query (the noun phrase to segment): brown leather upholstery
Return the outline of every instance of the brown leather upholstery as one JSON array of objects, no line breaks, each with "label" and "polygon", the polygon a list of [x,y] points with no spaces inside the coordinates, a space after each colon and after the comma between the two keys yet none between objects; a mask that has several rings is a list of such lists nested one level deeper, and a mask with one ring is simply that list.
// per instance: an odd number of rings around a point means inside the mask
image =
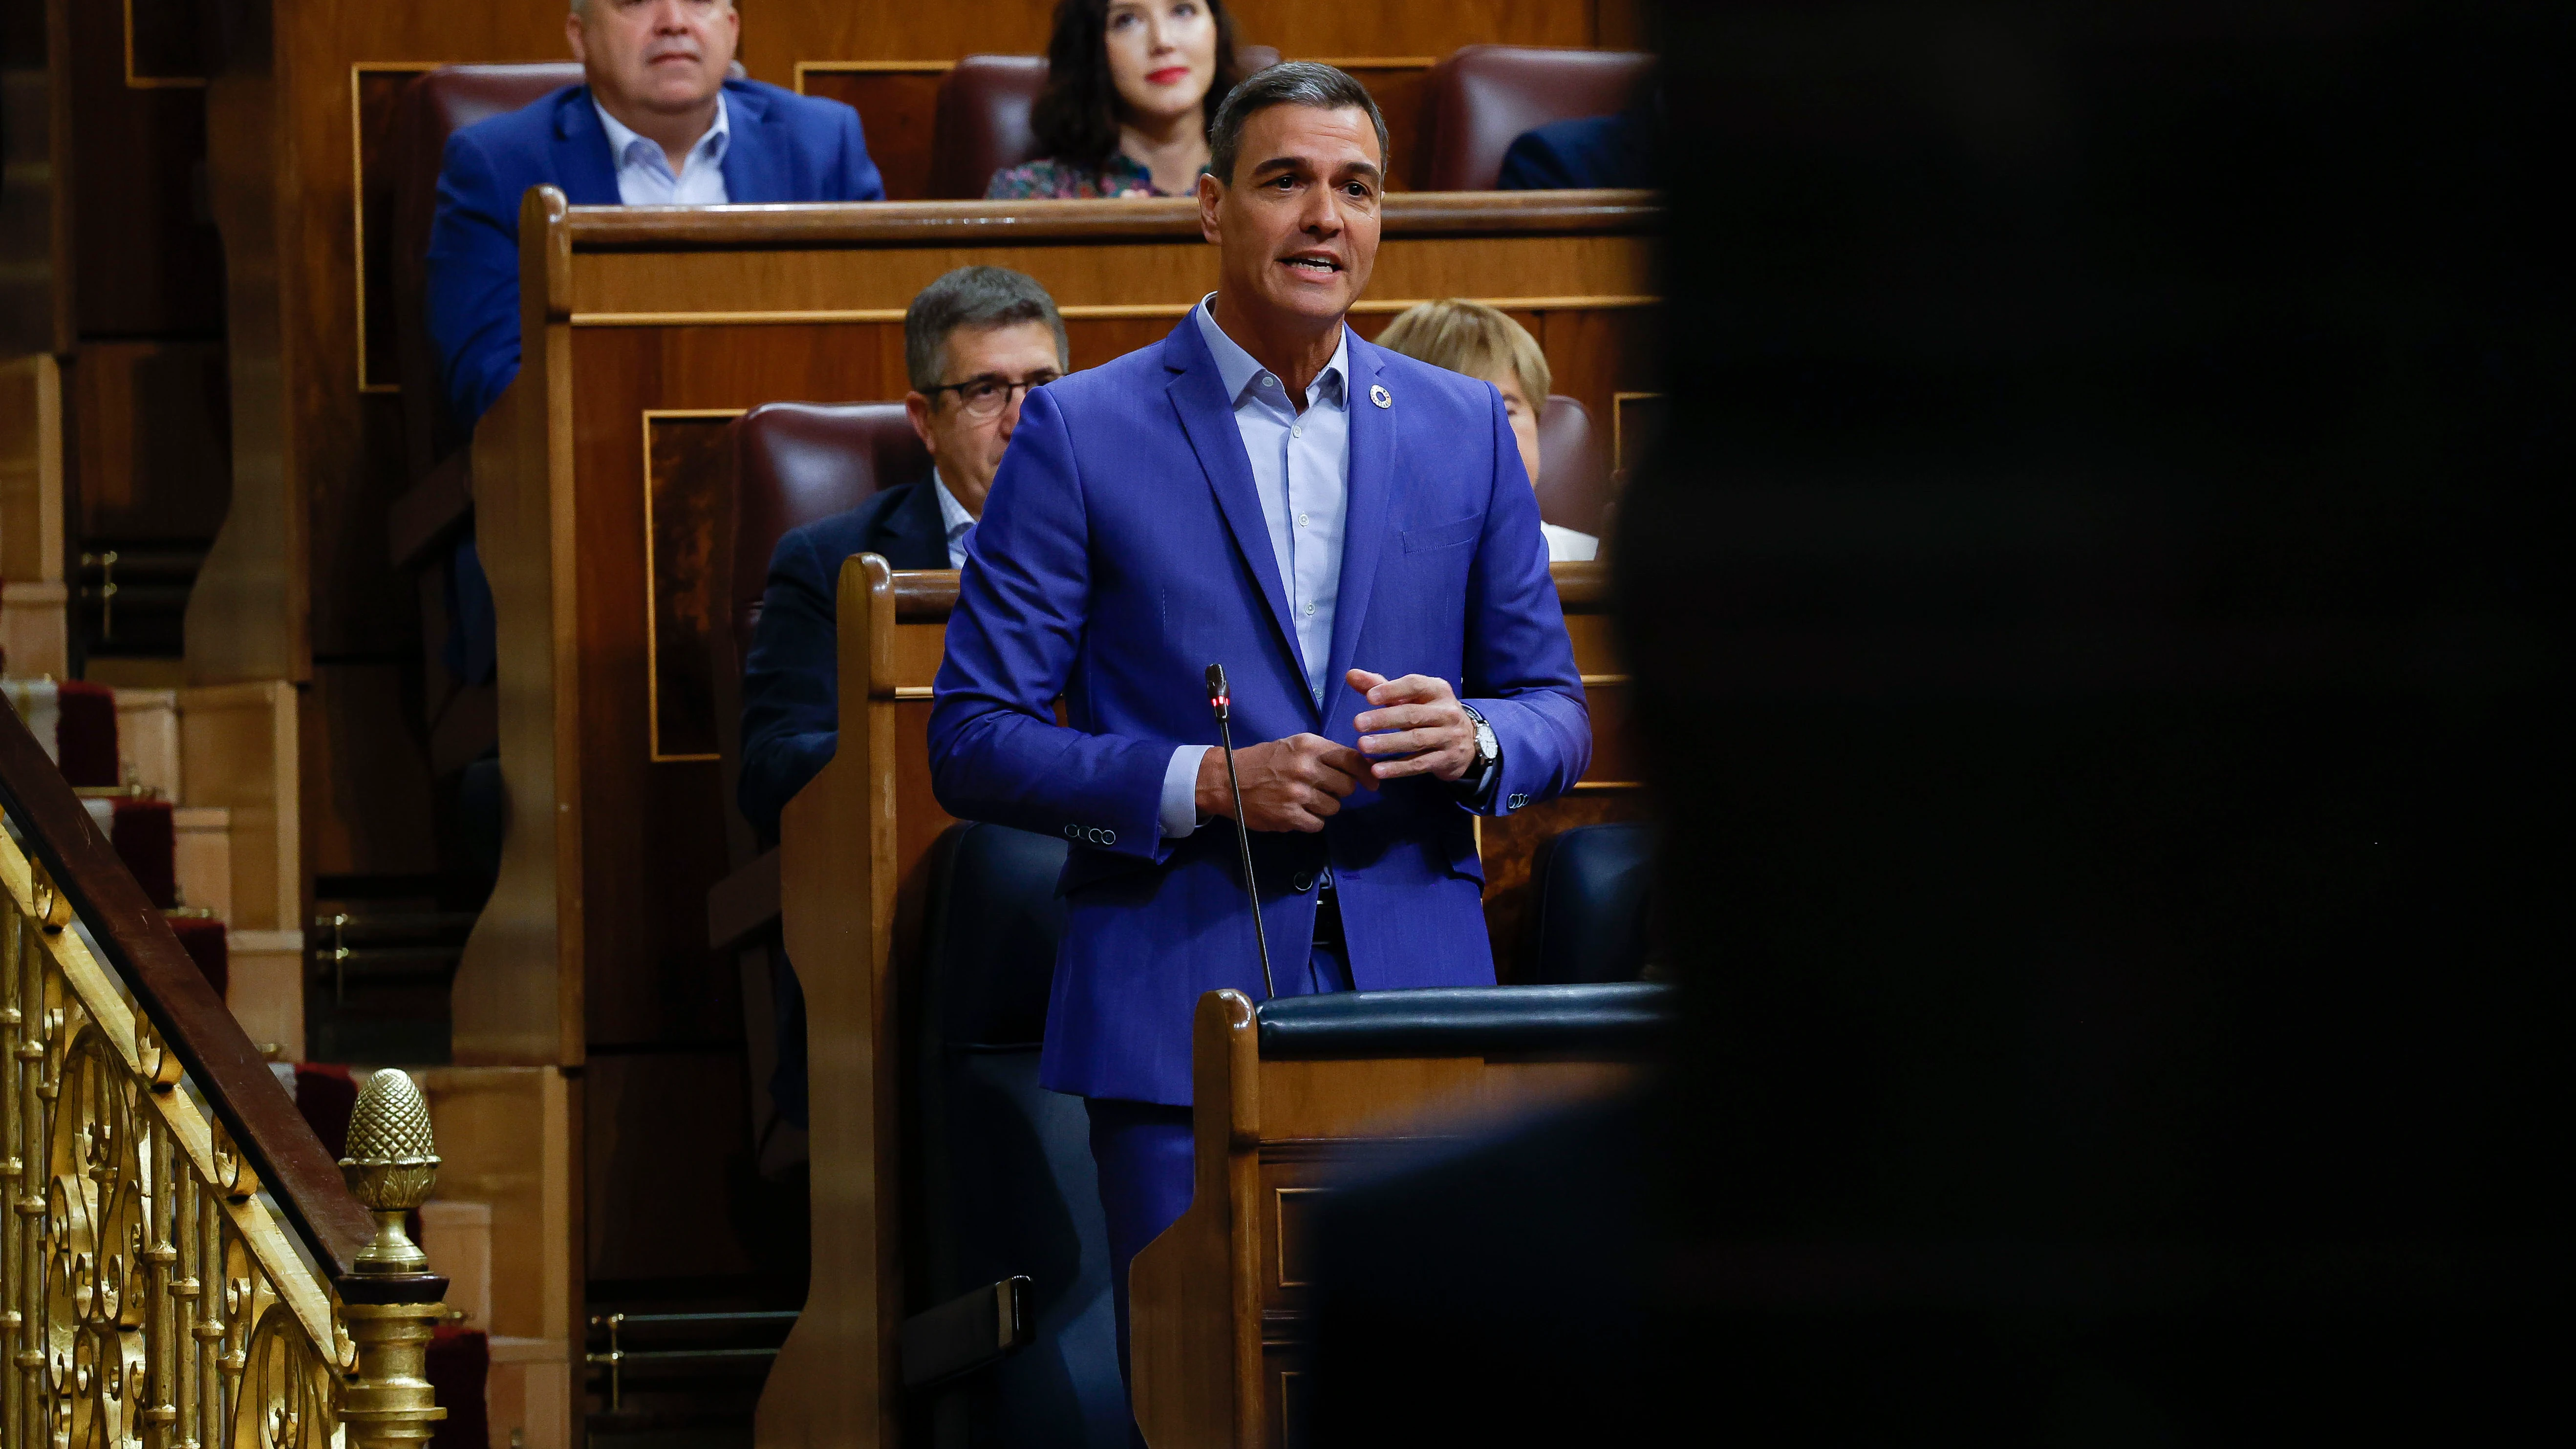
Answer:
[{"label": "brown leather upholstery", "polygon": [[928,478],[932,463],[899,402],[838,405],[774,403],[755,408],[729,426],[735,455],[733,523],[727,577],[719,581],[738,661],[747,655],[760,615],[768,562],[780,539],[795,528],[853,508],[884,489]]},{"label": "brown leather upholstery", "polygon": [[444,66],[420,76],[404,87],[388,141],[386,170],[395,189],[391,258],[410,477],[417,480],[469,438],[448,416],[436,351],[428,332],[425,305],[425,256],[436,205],[437,184],[447,140],[459,129],[495,115],[522,108],[558,88],[583,83],[583,69],[575,62],[541,64]]},{"label": "brown leather upholstery", "polygon": [[1490,190],[1497,184],[1505,155],[1514,139],[1533,128],[1561,120],[1613,114],[1625,109],[1653,62],[1646,53],[1477,45],[1464,47],[1434,67],[1428,80],[1420,152],[1414,172],[1420,190]]},{"label": "brown leather upholstery", "polygon": [[[960,59],[940,83],[936,102],[928,198],[934,200],[982,199],[994,173],[1038,158],[1030,121],[1031,110],[1045,82],[1048,61],[1042,56],[974,55]],[[1279,52],[1268,46],[1245,46],[1237,52],[1244,75],[1279,62]]]},{"label": "brown leather upholstery", "polygon": [[1539,418],[1540,476],[1536,484],[1542,518],[1548,523],[1599,536],[1612,495],[1613,482],[1608,441],[1583,404],[1572,397],[1551,394],[1545,401]]}]

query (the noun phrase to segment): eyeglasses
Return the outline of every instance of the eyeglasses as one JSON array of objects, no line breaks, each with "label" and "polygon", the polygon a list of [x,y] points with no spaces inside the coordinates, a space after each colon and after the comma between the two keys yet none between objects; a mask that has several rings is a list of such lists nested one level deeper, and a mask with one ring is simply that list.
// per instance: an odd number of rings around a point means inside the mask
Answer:
[{"label": "eyeglasses", "polygon": [[960,383],[940,385],[927,390],[935,405],[938,394],[952,391],[957,392],[962,413],[968,417],[981,420],[999,416],[1024,391],[1056,381],[1062,375],[1049,371],[1017,383],[991,375],[980,376]]}]

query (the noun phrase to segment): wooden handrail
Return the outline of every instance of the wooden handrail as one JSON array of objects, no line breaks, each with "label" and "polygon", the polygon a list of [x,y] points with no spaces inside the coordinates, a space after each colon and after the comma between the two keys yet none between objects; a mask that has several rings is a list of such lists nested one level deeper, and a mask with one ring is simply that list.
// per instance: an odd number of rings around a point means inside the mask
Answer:
[{"label": "wooden handrail", "polygon": [[[575,207],[564,212],[571,247],[588,251],[708,246],[743,247],[880,245],[969,246],[1049,241],[1194,240],[1201,236],[1197,203],[1188,197],[1121,201],[1044,201],[779,204],[750,207]],[[1534,192],[1388,193],[1381,214],[1381,234],[1388,238],[1554,232],[1630,233],[1660,229],[1664,216],[1657,193],[1632,189]]]},{"label": "wooden handrail", "polygon": [[339,1169],[222,1000],[142,891],[46,752],[13,710],[0,706],[0,803],[19,827],[25,852],[38,860],[92,937],[99,956],[114,970],[180,1061],[326,1278],[345,1280],[377,1230],[369,1214],[345,1186]]}]

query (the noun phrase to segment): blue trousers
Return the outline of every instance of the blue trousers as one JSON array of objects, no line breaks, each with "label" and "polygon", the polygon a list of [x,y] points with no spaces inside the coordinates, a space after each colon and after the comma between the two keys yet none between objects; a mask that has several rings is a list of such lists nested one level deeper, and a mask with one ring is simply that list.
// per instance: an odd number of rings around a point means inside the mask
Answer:
[{"label": "blue trousers", "polygon": [[[1129,1270],[1135,1256],[1183,1214],[1195,1193],[1191,1107],[1088,1097],[1089,1133],[1106,1225],[1121,1378],[1132,1389],[1129,1344],[1130,1320]],[[1277,983],[1282,996],[1350,990],[1351,982],[1345,953],[1337,946],[1312,946],[1304,972],[1280,971]]]}]

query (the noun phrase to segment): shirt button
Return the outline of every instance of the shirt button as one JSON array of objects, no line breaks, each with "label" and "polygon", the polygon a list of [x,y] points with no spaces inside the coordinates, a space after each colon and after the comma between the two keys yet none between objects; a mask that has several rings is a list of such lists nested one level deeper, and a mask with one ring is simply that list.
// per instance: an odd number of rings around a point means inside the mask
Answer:
[{"label": "shirt button", "polygon": [[1302,426],[1292,426],[1292,439],[1297,439],[1302,438]]},{"label": "shirt button", "polygon": [[1260,385],[1266,387],[1277,386],[1275,379],[1271,375],[1264,373],[1258,378]]},{"label": "shirt button", "polygon": [[1308,603],[1304,609],[1304,613],[1309,616],[1315,615],[1316,607],[1313,603]]},{"label": "shirt button", "polygon": [[1301,526],[1307,525],[1309,521],[1309,515],[1301,513],[1297,517],[1297,523]]}]

